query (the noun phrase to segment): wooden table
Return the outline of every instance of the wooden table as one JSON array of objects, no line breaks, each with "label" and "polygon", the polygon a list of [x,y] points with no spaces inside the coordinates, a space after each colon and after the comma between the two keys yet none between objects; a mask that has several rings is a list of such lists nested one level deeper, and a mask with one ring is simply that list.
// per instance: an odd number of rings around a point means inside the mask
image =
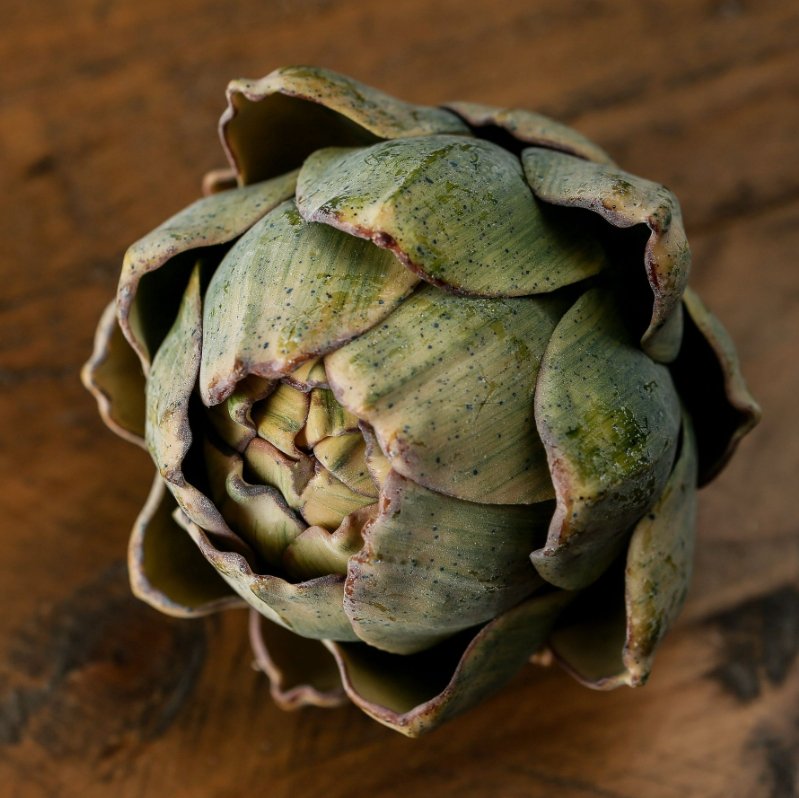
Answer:
[{"label": "wooden table", "polygon": [[[506,1],[451,0],[380,3],[327,0],[217,2],[213,0],[81,0],[26,3],[0,2],[0,167],[3,210],[0,216],[0,491],[4,532],[0,577],[0,796],[25,796],[311,796],[426,795],[585,798],[788,798],[799,795],[799,546],[796,334],[799,330],[799,5],[784,0]],[[559,671],[529,668],[497,697],[424,739],[408,741],[351,709],[281,712],[271,704],[266,678],[252,670],[243,612],[195,622],[166,619],[129,596],[123,563],[127,533],[148,489],[152,467],[145,455],[106,432],[76,375],[90,348],[96,319],[113,292],[125,246],[197,196],[200,174],[223,163],[214,128],[229,77],[259,75],[287,63],[314,63],[341,70],[408,99],[432,104],[452,97],[534,108],[575,125],[604,146],[625,168],[669,185],[681,199],[695,256],[694,282],[737,339],[748,380],[766,416],[725,473],[701,495],[696,578],[682,619],[663,647],[648,687],[605,694],[585,690]]]}]

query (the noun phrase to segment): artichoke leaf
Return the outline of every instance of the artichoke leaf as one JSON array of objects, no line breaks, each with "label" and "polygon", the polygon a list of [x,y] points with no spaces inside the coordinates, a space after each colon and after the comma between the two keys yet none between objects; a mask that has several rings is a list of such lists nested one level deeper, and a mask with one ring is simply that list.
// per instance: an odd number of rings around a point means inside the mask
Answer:
[{"label": "artichoke leaf", "polygon": [[336,707],[346,702],[346,695],[341,685],[341,679],[334,659],[321,642],[301,637],[276,624],[266,621],[256,610],[250,610],[249,636],[257,668],[269,676],[271,697],[281,709],[292,710],[303,706]]},{"label": "artichoke leaf", "polygon": [[314,463],[312,458],[300,452],[298,458],[290,457],[266,440],[259,438],[254,438],[247,447],[244,453],[244,459],[248,467],[262,482],[275,488],[283,495],[291,508],[298,509],[302,503],[302,494],[314,474]]},{"label": "artichoke leaf", "polygon": [[545,447],[557,495],[557,508],[551,523],[546,546],[530,556],[540,575],[556,586],[571,590],[582,588],[594,581],[620,552],[632,525],[649,509],[663,489],[672,466],[678,440],[681,415],[679,401],[666,367],[654,362],[638,348],[623,325],[611,292],[594,288],[582,295],[559,323],[543,357],[536,390],[535,413],[539,432]]},{"label": "artichoke leaf", "polygon": [[675,196],[663,186],[628,173],[609,165],[593,163],[563,153],[532,147],[522,152],[522,161],[529,184],[538,198],[547,203],[590,209],[616,227],[627,228],[640,224],[646,224],[651,232],[645,247],[644,259],[647,277],[653,293],[652,318],[640,341],[645,351],[660,362],[671,362],[676,356],[680,346],[679,319],[672,318],[679,312],[680,300],[687,283],[691,257],[683,225],[680,206]]},{"label": "artichoke leaf", "polygon": [[605,260],[598,242],[586,231],[562,224],[536,202],[526,184],[517,157],[489,142],[447,135],[389,141],[358,150],[333,148],[315,151],[301,167],[297,189],[297,205],[303,217],[367,239],[394,252],[401,261],[427,281],[464,294],[487,296],[516,296],[549,292],[599,273]]},{"label": "artichoke leaf", "polygon": [[303,434],[305,445],[314,448],[324,437],[337,436],[358,429],[358,418],[349,412],[336,401],[333,392],[329,389],[319,388],[312,390],[307,422]]},{"label": "artichoke leaf", "polygon": [[243,602],[229,587],[203,557],[192,540],[172,517],[177,505],[160,476],[156,476],[148,498],[134,525],[128,548],[128,568],[132,591],[138,598],[164,613],[178,617],[193,617],[209,614],[226,608],[243,606]]},{"label": "artichoke leaf", "polygon": [[295,443],[298,434],[305,424],[309,407],[309,399],[308,394],[282,382],[275,391],[253,409],[252,416],[258,435],[291,457],[299,457],[300,453]]},{"label": "artichoke leaf", "polygon": [[684,413],[680,453],[666,487],[651,511],[638,522],[633,532],[628,550],[625,575],[626,637],[622,658],[632,686],[643,684],[648,677],[655,648],[676,618],[685,601],[692,571],[696,511],[697,467],[697,448],[690,417]]},{"label": "artichoke leaf", "polygon": [[349,558],[358,553],[363,544],[362,532],[367,523],[371,522],[377,514],[377,503],[359,508],[345,516],[338,528],[333,533],[320,526],[310,526],[299,535],[287,548],[283,557],[283,567],[293,578],[308,579],[331,574],[346,576]]},{"label": "artichoke leaf", "polygon": [[386,726],[410,737],[417,737],[435,728],[452,717],[476,705],[505,685],[543,645],[558,616],[573,598],[573,594],[562,590],[528,599],[492,620],[473,635],[466,632],[431,649],[413,655],[397,656],[373,649],[361,644],[324,642],[335,656],[348,697],[366,714]]},{"label": "artichoke leaf", "polygon": [[245,451],[250,441],[257,435],[252,415],[252,409],[255,403],[264,399],[275,389],[275,383],[255,376],[251,376],[239,382],[234,392],[222,403],[207,410],[207,416],[217,435],[230,447],[240,452]]},{"label": "artichoke leaf", "polygon": [[307,392],[315,388],[320,387],[324,388],[328,387],[323,364],[320,358],[313,358],[304,362],[293,371],[288,374],[284,377],[284,381],[300,390]]},{"label": "artichoke leaf", "polygon": [[103,313],[95,335],[93,353],[81,371],[81,378],[84,385],[96,399],[101,417],[107,426],[121,437],[144,448],[145,414],[145,382],[139,360],[125,338],[117,322],[115,302],[111,302]]},{"label": "artichoke leaf", "polygon": [[[141,280],[147,275],[169,264],[171,260],[181,261],[179,256],[194,250],[227,243],[239,236],[259,219],[281,202],[292,196],[296,182],[296,172],[244,188],[221,192],[201,199],[179,212],[150,233],[132,245],[125,254],[117,295],[117,306],[120,325],[130,344],[140,357],[145,373],[148,371],[156,343],[147,328],[150,324],[147,304],[138,297]],[[154,313],[164,315],[159,307]],[[156,293],[165,293],[159,289]]]},{"label": "artichoke leaf", "polygon": [[466,121],[469,125],[481,138],[492,139],[492,129],[498,129],[511,137],[515,146],[507,147],[513,151],[528,145],[547,148],[560,151],[595,162],[613,164],[610,156],[596,144],[572,128],[542,114],[522,109],[504,109],[472,102],[450,102],[444,106]]},{"label": "artichoke leaf", "polygon": [[336,477],[317,461],[314,475],[309,481],[300,498],[299,510],[309,524],[321,526],[330,529],[336,529],[346,516],[362,507],[374,503],[376,497],[357,493]]},{"label": "artichoke leaf", "polygon": [[378,496],[378,491],[369,471],[366,460],[366,444],[361,433],[357,431],[352,433],[346,433],[336,436],[326,437],[314,445],[314,455],[319,462],[339,480],[356,493],[376,500]]},{"label": "artichoke leaf", "polygon": [[384,322],[325,358],[326,373],[337,399],[346,408],[371,425],[394,470],[424,486],[465,500],[497,504],[532,503],[554,497],[544,448],[537,433],[533,411],[533,396],[540,359],[565,305],[563,298],[552,296],[503,299],[464,298],[424,285]]},{"label": "artichoke leaf", "polygon": [[285,548],[307,527],[288,506],[282,495],[273,486],[252,484],[244,479],[244,464],[240,455],[223,451],[209,441],[205,443],[205,460],[214,502],[231,528],[244,539],[265,562],[273,566],[280,566]]},{"label": "artichoke leaf", "polygon": [[447,133],[469,135],[469,128],[455,115],[446,110],[407,103],[343,75],[325,69],[303,66],[279,68],[260,80],[239,79],[231,82],[227,89],[228,106],[220,121],[220,135],[229,160],[244,184],[274,176],[287,168],[296,168],[314,151],[326,146],[348,146],[369,144],[379,140]]},{"label": "artichoke leaf", "polygon": [[635,526],[627,552],[625,569],[614,567],[577,599],[565,618],[552,634],[549,643],[558,661],[583,684],[596,689],[609,690],[622,685],[640,686],[648,680],[656,647],[676,618],[684,602],[691,573],[696,505],[697,450],[689,417],[684,415],[681,450],[665,488],[653,507]]},{"label": "artichoke leaf", "polygon": [[694,290],[687,288],[683,298],[686,311],[686,328],[682,348],[672,367],[672,375],[689,412],[694,420],[699,456],[699,486],[704,485],[715,477],[727,463],[740,441],[760,420],[761,412],[760,407],[749,392],[740,369],[740,364],[734,345],[722,324],[705,306]]},{"label": "artichoke leaf", "polygon": [[528,506],[475,504],[437,494],[391,471],[382,489],[377,518],[363,530],[364,548],[349,561],[344,607],[359,637],[368,644],[390,652],[406,654],[422,650],[466,628],[488,621],[533,593],[542,584],[526,555],[543,537],[553,509],[551,501]]},{"label": "artichoke leaf", "polygon": [[234,389],[237,382],[250,373],[273,379],[287,375],[305,360],[323,354],[381,321],[412,290],[418,279],[399,264],[388,252],[323,225],[307,224],[301,219],[292,201],[280,205],[251,228],[228,252],[210,281],[205,300],[200,391],[204,403],[209,407],[223,401]]},{"label": "artichoke leaf", "polygon": [[155,357],[147,380],[146,393],[146,418],[145,437],[148,449],[160,475],[186,515],[216,537],[225,540],[226,545],[245,553],[249,552],[247,545],[230,529],[211,500],[187,480],[183,472],[183,462],[193,442],[193,436],[189,421],[189,405],[199,369],[201,332],[200,265],[193,271],[176,319]]},{"label": "artichoke leaf", "polygon": [[293,584],[277,576],[257,573],[246,558],[237,552],[219,548],[211,537],[179,510],[175,518],[188,532],[206,559],[238,595],[255,610],[266,618],[303,637],[319,640],[353,641],[358,640],[343,610],[344,578],[336,574]]}]

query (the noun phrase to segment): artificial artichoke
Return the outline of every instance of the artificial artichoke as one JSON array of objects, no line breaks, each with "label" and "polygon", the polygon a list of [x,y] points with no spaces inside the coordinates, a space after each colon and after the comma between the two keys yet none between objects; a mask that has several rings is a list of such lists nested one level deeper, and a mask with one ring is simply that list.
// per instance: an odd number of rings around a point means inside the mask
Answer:
[{"label": "artificial artichoke", "polygon": [[645,682],[655,647],[683,604],[691,567],[696,487],[717,473],[760,412],[745,388],[728,335],[686,284],[690,257],[677,201],[666,188],[621,171],[600,148],[569,128],[536,113],[463,103],[437,108],[409,105],[333,72],[305,67],[281,69],[258,81],[234,80],[219,127],[231,168],[207,175],[203,197],[128,249],[115,302],[104,315],[84,377],[110,427],[148,449],[158,469],[152,492],[131,536],[129,563],[134,593],[165,612],[188,617],[247,602],[254,610],[251,628],[257,661],[271,675],[273,696],[284,706],[337,703],[346,695],[376,720],[414,737],[495,691],[534,655],[553,656],[582,681],[600,688]]}]

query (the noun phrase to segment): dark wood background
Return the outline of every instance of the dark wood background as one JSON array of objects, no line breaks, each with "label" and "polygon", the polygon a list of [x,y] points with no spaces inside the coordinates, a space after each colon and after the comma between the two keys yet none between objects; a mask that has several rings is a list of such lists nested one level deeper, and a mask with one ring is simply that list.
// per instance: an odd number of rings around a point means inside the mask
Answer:
[{"label": "dark wood background", "polygon": [[[797,428],[799,296],[799,5],[785,0],[555,1],[397,0],[392,4],[349,0],[49,0],[40,3],[0,0],[0,490],[2,533],[0,564],[0,794],[13,798],[55,796],[342,796],[418,795],[586,798],[788,798],[799,795],[799,553]],[[694,283],[738,340],[745,372],[766,416],[724,475],[701,495],[696,576],[684,616],[663,647],[648,687],[605,694],[587,691],[556,670],[526,669],[501,695],[424,739],[407,741],[351,709],[280,712],[271,703],[265,678],[252,670],[243,612],[191,623],[164,618],[130,598],[122,563],[128,530],[148,490],[152,466],[144,454],[105,431],[77,378],[101,310],[112,294],[126,245],[197,196],[202,172],[223,163],[215,128],[229,77],[256,77],[290,62],[335,68],[411,100],[430,103],[457,98],[530,107],[567,121],[597,140],[627,169],[665,183],[681,198],[695,257]]]}]

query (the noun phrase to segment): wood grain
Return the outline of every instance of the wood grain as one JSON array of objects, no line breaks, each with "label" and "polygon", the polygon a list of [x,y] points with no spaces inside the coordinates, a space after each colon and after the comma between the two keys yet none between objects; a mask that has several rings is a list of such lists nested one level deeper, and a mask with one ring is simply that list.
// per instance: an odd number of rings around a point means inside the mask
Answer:
[{"label": "wood grain", "polygon": [[[220,798],[256,791],[274,798],[302,795],[427,795],[586,798],[790,798],[799,794],[799,535],[794,495],[799,464],[796,413],[799,312],[799,6],[779,0],[654,0],[644,3],[591,0],[358,3],[351,0],[172,0],[50,0],[44,4],[0,0],[0,173],[4,177],[0,225],[0,490],[4,533],[0,586],[0,794],[13,798],[169,795]],[[530,107],[570,122],[602,144],[627,169],[666,183],[681,199],[695,256],[694,283],[738,340],[745,372],[764,409],[764,421],[726,472],[701,495],[696,577],[684,617],[661,651],[648,687],[599,695],[581,688],[560,672],[530,668],[488,703],[419,742],[400,738],[351,709],[282,713],[273,706],[264,677],[252,671],[242,612],[194,623],[166,619],[129,597],[122,565],[128,531],[149,486],[148,457],[105,431],[77,377],[126,245],[197,196],[201,173],[223,163],[214,129],[228,78],[259,76],[284,63],[314,63],[340,70],[411,100],[434,103],[455,98]]]}]

